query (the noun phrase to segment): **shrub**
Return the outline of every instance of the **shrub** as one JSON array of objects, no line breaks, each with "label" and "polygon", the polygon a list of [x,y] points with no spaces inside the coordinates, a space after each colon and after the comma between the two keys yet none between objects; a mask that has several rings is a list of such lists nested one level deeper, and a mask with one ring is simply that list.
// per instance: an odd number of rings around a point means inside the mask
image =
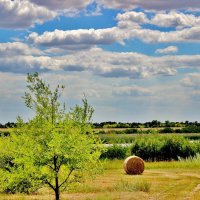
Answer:
[{"label": "shrub", "polygon": [[177,160],[180,158],[186,158],[195,156],[197,152],[197,145],[193,143],[181,136],[173,136],[171,135],[167,136],[151,135],[147,137],[137,137],[133,143],[132,147],[131,148],[131,153],[140,157],[147,161],[162,161]]},{"label": "shrub", "polygon": [[183,129],[175,129],[175,133],[183,133]]},{"label": "shrub", "polygon": [[130,148],[119,145],[111,145],[113,146],[109,146],[105,152],[101,154],[100,158],[103,159],[124,159],[127,155],[128,149]]},{"label": "shrub", "polygon": [[160,156],[161,143],[158,137],[156,136],[152,136],[144,137],[140,136],[142,137],[137,137],[133,143],[133,145],[131,149],[131,153],[136,155],[142,158],[147,161],[154,161],[159,160]]},{"label": "shrub", "polygon": [[165,128],[160,130],[159,132],[162,133],[174,133],[175,132],[172,128],[168,127]]},{"label": "shrub", "polygon": [[128,129],[124,131],[126,133],[124,134],[129,134],[138,133],[138,131],[135,127],[134,129]]},{"label": "shrub", "polygon": [[7,187],[5,189],[4,192],[14,194],[19,192],[20,193],[30,193],[30,189],[32,186],[30,181],[25,178],[20,179],[22,180],[16,180],[18,181],[13,180],[13,182],[12,182],[5,186]]},{"label": "shrub", "polygon": [[192,126],[189,126],[182,128],[182,132],[185,133],[200,133],[200,126],[190,125]]},{"label": "shrub", "polygon": [[5,137],[10,136],[10,132],[8,131],[0,131],[0,137]]},{"label": "shrub", "polygon": [[161,150],[162,156],[164,160],[178,160],[179,157],[183,158],[187,158],[191,156],[193,157],[194,156],[196,152],[195,150],[195,146],[186,139],[182,138],[184,137],[176,136],[172,136],[174,137],[166,137],[162,147]]}]

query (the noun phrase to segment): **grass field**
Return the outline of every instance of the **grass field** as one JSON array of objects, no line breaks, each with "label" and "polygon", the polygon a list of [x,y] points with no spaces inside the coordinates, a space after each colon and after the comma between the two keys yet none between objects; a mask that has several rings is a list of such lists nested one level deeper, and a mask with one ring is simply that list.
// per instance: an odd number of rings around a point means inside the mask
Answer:
[{"label": "grass field", "polygon": [[[99,134],[99,137],[102,139],[103,143],[131,143],[133,142],[135,137],[140,135],[140,136],[144,137],[148,137],[150,135],[148,134]],[[173,133],[171,134],[167,133],[169,134],[162,134],[163,136],[166,135],[177,135],[182,136],[190,140],[200,140],[200,133],[183,133],[177,134]]]},{"label": "grass field", "polygon": [[[200,200],[200,158],[191,160],[175,162],[164,162],[146,163],[145,165],[146,169],[142,175],[133,176],[125,174],[122,167],[124,162],[120,160],[105,161],[104,166],[105,170],[102,174],[97,176],[93,181],[88,179],[85,183],[73,187],[70,192],[63,192],[60,199],[67,200],[115,200],[134,200],[138,199],[159,200]],[[54,199],[52,192],[44,188],[34,194],[30,195],[10,195],[0,194],[0,199],[3,200],[49,200]]]}]

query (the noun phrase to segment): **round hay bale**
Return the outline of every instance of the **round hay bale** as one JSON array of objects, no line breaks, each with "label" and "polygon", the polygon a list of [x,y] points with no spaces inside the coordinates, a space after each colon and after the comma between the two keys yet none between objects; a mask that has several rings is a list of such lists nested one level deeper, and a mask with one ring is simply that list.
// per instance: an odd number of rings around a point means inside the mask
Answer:
[{"label": "round hay bale", "polygon": [[126,158],[124,162],[124,169],[127,174],[134,175],[142,174],[144,170],[144,163],[143,159],[139,158],[141,157],[133,156],[129,156],[131,157]]}]

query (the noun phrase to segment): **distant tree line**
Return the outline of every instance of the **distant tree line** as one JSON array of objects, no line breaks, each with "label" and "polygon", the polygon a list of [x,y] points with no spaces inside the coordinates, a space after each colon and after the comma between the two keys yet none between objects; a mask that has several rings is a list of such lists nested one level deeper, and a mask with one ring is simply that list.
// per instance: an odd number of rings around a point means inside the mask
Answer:
[{"label": "distant tree line", "polygon": [[[145,123],[137,122],[125,122],[127,123],[111,121],[102,122],[98,123],[98,122],[93,123],[93,128],[154,128],[171,127],[179,127],[196,126],[200,126],[200,122],[197,121],[193,122],[188,121],[182,122],[174,122],[166,120],[167,121],[163,122],[157,120],[153,120],[150,122],[143,122]],[[9,128],[16,127],[16,123],[14,122],[8,122],[4,124],[0,123],[0,128]]]},{"label": "distant tree line", "polygon": [[150,122],[143,122],[145,123],[137,122],[129,122],[125,123],[119,122],[110,121],[98,123],[93,123],[93,128],[148,128],[171,127],[179,127],[196,126],[200,126],[200,122],[197,121],[193,122],[188,121],[182,122],[171,122],[167,120],[168,121],[162,122],[157,120],[153,120]]},{"label": "distant tree line", "polygon": [[16,123],[12,122],[8,122],[4,124],[0,123],[0,128],[9,128],[16,127]]}]

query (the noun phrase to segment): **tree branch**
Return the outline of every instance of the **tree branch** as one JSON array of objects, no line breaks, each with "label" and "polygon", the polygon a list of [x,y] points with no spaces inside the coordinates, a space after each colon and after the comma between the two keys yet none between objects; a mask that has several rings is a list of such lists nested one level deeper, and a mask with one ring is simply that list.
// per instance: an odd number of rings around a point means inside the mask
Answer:
[{"label": "tree branch", "polygon": [[47,184],[55,191],[55,187],[47,180],[44,182]]},{"label": "tree branch", "polygon": [[68,180],[70,176],[74,170],[73,168],[69,171],[68,175],[64,181],[60,184],[59,188],[68,181]]},{"label": "tree branch", "polygon": [[48,167],[54,171],[54,168],[49,164],[47,164]]},{"label": "tree branch", "polygon": [[64,160],[64,156],[63,156],[58,167],[57,166],[57,171],[59,171],[61,166],[62,166]]}]

